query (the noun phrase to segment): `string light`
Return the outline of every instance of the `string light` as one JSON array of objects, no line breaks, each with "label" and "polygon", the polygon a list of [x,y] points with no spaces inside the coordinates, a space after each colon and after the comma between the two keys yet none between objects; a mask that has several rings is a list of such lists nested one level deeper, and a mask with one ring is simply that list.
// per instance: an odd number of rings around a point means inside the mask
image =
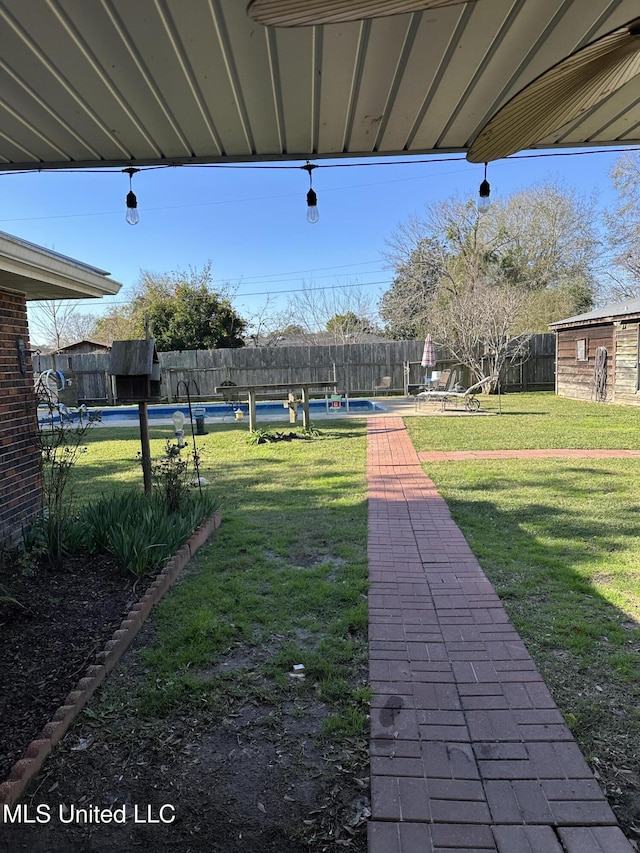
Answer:
[{"label": "string light", "polygon": [[[467,162],[465,156],[450,155],[443,157],[416,158],[388,161],[374,158],[365,162],[345,162],[312,164],[308,161],[304,166],[284,164],[242,163],[184,163],[176,162],[119,169],[130,176],[130,190],[126,197],[126,221],[134,226],[140,222],[136,196],[132,189],[132,176],[138,172],[180,167],[185,168],[214,169],[225,170],[234,169],[245,170],[250,169],[273,170],[303,169],[308,172],[310,180],[310,188],[307,194],[307,218],[310,223],[319,222],[319,213],[317,207],[317,196],[312,187],[312,171],[316,168],[330,169],[349,168],[368,168],[372,167]],[[623,146],[580,150],[543,152],[514,154],[507,158],[502,158],[502,163],[517,160],[530,160],[553,157],[570,157],[635,153],[640,151],[639,146]],[[31,169],[10,169],[0,170],[0,178],[47,172],[59,174],[93,174],[107,176],[114,173],[105,168],[87,169],[78,167],[66,168],[56,168],[40,165],[37,170]],[[479,188],[479,197],[477,207],[480,214],[485,213],[490,207],[490,185],[487,179],[487,163],[485,163],[485,176]],[[12,217],[0,220],[4,222],[62,218],[67,218],[71,216],[106,215],[105,213],[75,214],[65,216],[29,217],[18,220]]]},{"label": "string light", "polygon": [[312,187],[312,171],[316,168],[316,164],[312,164],[308,161],[304,166],[300,167],[308,172],[309,176],[309,182],[310,188],[307,194],[307,221],[312,224],[318,223],[319,217],[319,213],[317,207],[317,196]]},{"label": "string light", "polygon": [[126,205],[127,209],[126,216],[126,220],[130,225],[134,225],[138,224],[140,220],[137,208],[137,199],[132,190],[132,176],[141,170],[132,166],[121,170],[129,175],[130,183],[130,190],[126,197]]},{"label": "string light", "polygon": [[479,190],[478,213],[483,214],[487,212],[490,206],[490,185],[487,179],[487,163],[484,163],[484,179],[480,185]]}]

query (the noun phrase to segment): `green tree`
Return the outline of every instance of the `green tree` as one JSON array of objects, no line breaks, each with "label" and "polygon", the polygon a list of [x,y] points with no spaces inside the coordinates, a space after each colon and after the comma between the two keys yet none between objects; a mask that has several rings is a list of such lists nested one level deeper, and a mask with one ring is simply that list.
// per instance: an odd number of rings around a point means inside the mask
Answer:
[{"label": "green tree", "polygon": [[380,313],[393,337],[411,330],[419,338],[428,331],[479,379],[488,372],[497,375],[505,363],[521,359],[526,341],[532,332],[547,331],[547,323],[591,308],[596,292],[595,267],[598,249],[591,207],[574,193],[546,183],[493,204],[489,212],[481,216],[474,201],[455,197],[427,208],[427,214],[400,227],[389,242],[386,256],[396,272],[392,287],[381,299]]},{"label": "green tree", "polygon": [[326,331],[337,336],[348,337],[355,334],[371,333],[373,330],[371,324],[366,317],[359,317],[354,311],[348,311],[343,314],[335,314],[326,321]]},{"label": "green tree", "polygon": [[133,339],[137,337],[135,329],[135,325],[130,313],[130,305],[126,306],[111,306],[106,313],[96,319],[91,337],[109,343],[115,340],[124,340]]},{"label": "green tree", "polygon": [[213,289],[210,262],[201,270],[190,269],[188,273],[177,271],[161,274],[143,272],[134,292],[131,302],[120,310],[110,312],[97,327],[99,331],[114,330],[123,338],[139,338],[144,336],[147,322],[159,351],[185,350],[241,347],[245,344],[242,337],[247,324],[235,310],[227,295]]},{"label": "green tree", "polygon": [[396,252],[392,260],[395,271],[394,281],[391,289],[385,292],[380,300],[379,313],[385,324],[385,333],[390,337],[400,340],[425,336],[428,323],[428,305],[434,295],[442,276],[442,265],[443,248],[440,242],[430,237],[422,237],[420,225],[415,221],[407,226],[400,237],[401,241],[396,247]]}]

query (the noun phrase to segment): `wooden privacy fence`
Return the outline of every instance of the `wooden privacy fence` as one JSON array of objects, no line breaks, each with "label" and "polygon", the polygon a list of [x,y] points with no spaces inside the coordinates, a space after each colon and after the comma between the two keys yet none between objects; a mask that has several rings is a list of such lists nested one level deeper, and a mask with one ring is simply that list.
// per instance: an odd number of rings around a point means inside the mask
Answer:
[{"label": "wooden privacy fence", "polygon": [[555,333],[533,335],[529,342],[528,356],[526,360],[508,367],[501,378],[501,385],[504,391],[532,391],[555,390],[556,338]]},{"label": "wooden privacy fence", "polygon": [[[351,396],[374,394],[375,386],[382,386],[382,377],[392,377],[386,393],[407,393],[407,384],[416,385],[422,381],[425,371],[420,365],[424,342],[420,340],[342,344],[319,346],[293,346],[169,352],[158,354],[161,371],[161,395],[170,402],[185,398],[187,385],[192,399],[215,398],[215,387],[230,381],[239,386],[256,385],[293,385],[297,383],[323,383],[331,376],[338,390]],[[51,369],[60,371],[75,390],[78,402],[109,404],[117,402],[109,371],[110,354],[106,353],[34,356],[33,362],[36,373]],[[531,340],[530,356],[523,364],[510,367],[503,378],[502,388],[507,391],[530,390],[554,390],[555,334],[533,336]],[[438,368],[455,364],[442,352],[438,352]],[[461,381],[467,378],[461,371]]]}]

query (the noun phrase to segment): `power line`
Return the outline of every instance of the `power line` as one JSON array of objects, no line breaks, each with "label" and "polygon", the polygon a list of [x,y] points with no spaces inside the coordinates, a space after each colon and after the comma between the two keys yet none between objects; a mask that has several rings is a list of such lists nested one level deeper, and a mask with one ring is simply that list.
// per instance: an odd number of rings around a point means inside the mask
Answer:
[{"label": "power line", "polygon": [[242,277],[243,281],[259,280],[259,281],[279,276],[283,276],[305,274],[313,273],[321,271],[348,268],[346,267],[360,266],[379,263],[379,259],[377,260],[365,261],[326,267],[290,271],[279,273],[266,274],[260,276]]},{"label": "power line", "polygon": [[[358,282],[333,285],[325,285],[277,290],[269,290],[238,294],[234,294],[233,299],[243,299],[247,297],[262,296],[276,296],[284,294],[310,292],[330,290],[340,290],[348,288],[377,286],[382,285],[389,286],[393,283],[389,279],[385,280],[370,282]],[[103,307],[107,308],[116,305],[128,305],[133,300],[112,300],[108,297],[102,297],[99,301],[87,300],[82,300],[82,307]],[[68,299],[64,300],[54,300],[61,304],[69,303],[78,304],[78,299]],[[30,303],[35,308],[37,307],[38,301],[35,300]],[[193,298],[208,298],[207,296],[197,297]],[[50,300],[38,300],[41,301],[52,301]]]}]

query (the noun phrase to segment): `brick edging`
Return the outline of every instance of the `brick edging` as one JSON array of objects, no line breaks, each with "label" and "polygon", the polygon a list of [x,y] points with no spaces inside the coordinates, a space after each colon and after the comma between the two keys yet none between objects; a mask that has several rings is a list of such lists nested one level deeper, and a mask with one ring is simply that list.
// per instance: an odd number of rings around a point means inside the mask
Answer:
[{"label": "brick edging", "polygon": [[[174,556],[170,558],[140,599],[131,609],[105,646],[104,650],[97,654],[95,663],[89,666],[86,671],[36,739],[29,744],[22,758],[13,765],[6,780],[0,784],[0,805],[12,805],[20,798],[31,781],[40,770],[45,760],[65,734],[74,720],[135,638],[152,609],[162,598],[176,580],[185,566],[221,523],[221,514],[218,510],[214,515],[200,526]],[[0,813],[0,825],[4,821]]]}]

